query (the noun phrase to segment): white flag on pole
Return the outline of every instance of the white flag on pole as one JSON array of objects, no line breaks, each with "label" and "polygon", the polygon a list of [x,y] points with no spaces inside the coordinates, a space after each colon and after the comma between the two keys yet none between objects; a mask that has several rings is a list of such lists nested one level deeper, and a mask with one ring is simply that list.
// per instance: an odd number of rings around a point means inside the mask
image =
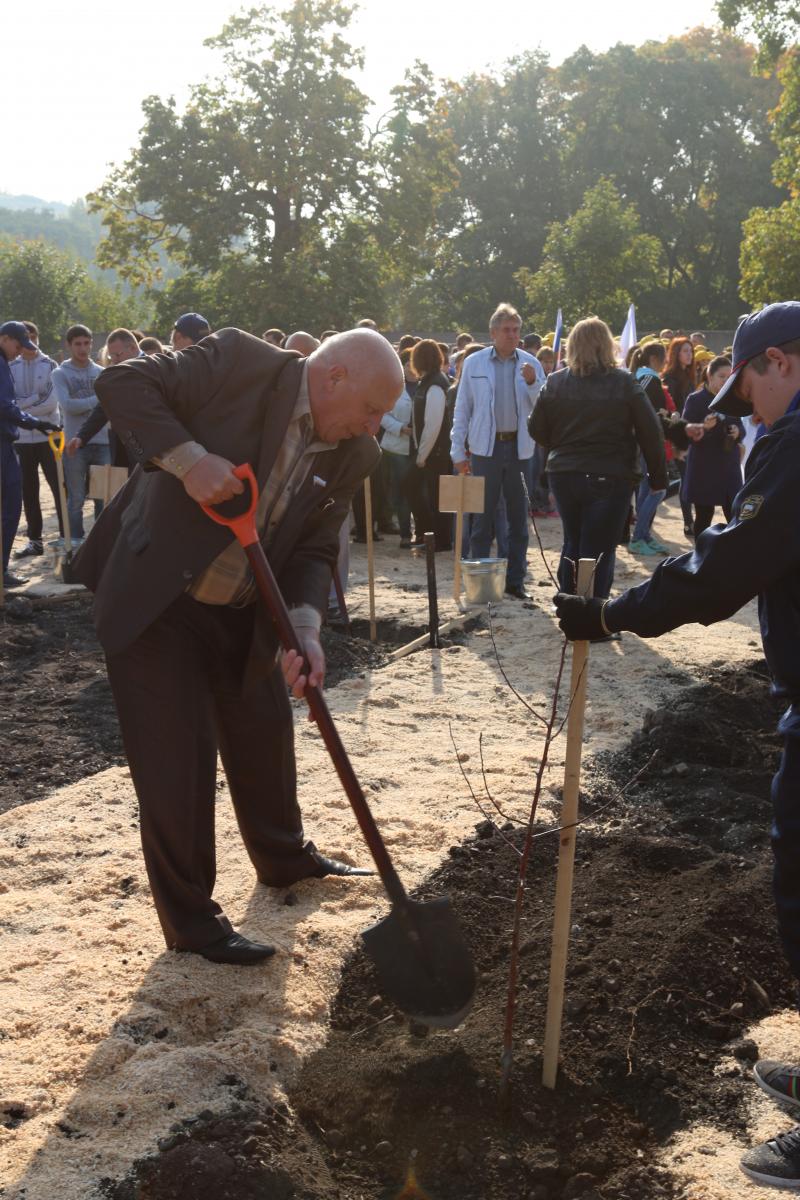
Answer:
[{"label": "white flag on pole", "polygon": [[629,350],[638,341],[637,336],[635,314],[635,307],[632,302],[629,307],[627,319],[620,338],[620,348],[622,363],[624,364]]}]

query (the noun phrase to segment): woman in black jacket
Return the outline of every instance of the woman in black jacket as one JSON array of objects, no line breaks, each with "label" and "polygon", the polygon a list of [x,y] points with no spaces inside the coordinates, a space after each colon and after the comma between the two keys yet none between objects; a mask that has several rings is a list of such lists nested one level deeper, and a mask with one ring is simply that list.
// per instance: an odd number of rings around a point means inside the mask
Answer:
[{"label": "woman in black jacket", "polygon": [[548,376],[529,421],[529,431],[534,440],[548,449],[546,471],[563,525],[564,540],[558,574],[561,591],[575,592],[577,563],[580,558],[598,559],[594,582],[594,596],[608,598],[613,580],[616,548],[629,508],[631,493],[639,475],[639,449],[643,453],[654,492],[666,488],[666,465],[663,438],[658,417],[640,385],[624,370],[617,368],[611,331],[601,319],[592,316],[576,324],[567,340],[566,355],[567,367]]},{"label": "woman in black jacket", "polygon": [[439,512],[438,493],[440,474],[451,474],[452,466],[450,456],[450,429],[452,425],[452,410],[447,411],[447,398],[450,382],[444,371],[443,357],[439,344],[431,339],[422,339],[411,350],[411,364],[418,380],[413,398],[412,429],[415,463],[412,473],[412,487],[419,499],[419,508],[428,512],[426,529],[416,529],[416,544],[422,543],[424,531],[434,531],[436,551],[452,549],[453,531],[453,518],[451,514]]}]

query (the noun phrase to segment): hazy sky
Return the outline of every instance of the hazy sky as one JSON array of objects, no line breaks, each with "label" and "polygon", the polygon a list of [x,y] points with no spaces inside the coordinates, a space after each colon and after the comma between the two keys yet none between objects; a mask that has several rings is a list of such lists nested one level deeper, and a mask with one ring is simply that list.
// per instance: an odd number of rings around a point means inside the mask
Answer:
[{"label": "hazy sky", "polygon": [[[142,98],[152,93],[185,99],[189,85],[215,73],[220,60],[203,45],[241,5],[230,0],[138,0],[133,4],[108,4],[107,0],[39,0],[39,4],[19,11],[4,43],[0,85],[6,132],[0,164],[0,190],[68,202],[101,183],[109,163],[123,161],[138,138]],[[613,6],[590,0],[525,3],[496,10],[490,0],[363,0],[349,39],[366,50],[366,68],[360,86],[380,106],[416,56],[426,60],[437,75],[457,78],[542,45],[557,63],[583,43],[598,52],[621,40],[637,45],[716,20],[712,0],[673,0],[667,7],[643,5],[640,0],[615,0]]]}]

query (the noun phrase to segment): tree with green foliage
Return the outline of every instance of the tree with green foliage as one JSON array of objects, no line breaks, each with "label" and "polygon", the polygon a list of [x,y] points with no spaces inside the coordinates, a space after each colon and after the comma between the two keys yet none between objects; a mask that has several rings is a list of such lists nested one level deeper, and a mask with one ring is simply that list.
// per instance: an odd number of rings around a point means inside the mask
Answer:
[{"label": "tree with green foliage", "polygon": [[800,292],[800,45],[786,52],[777,75],[783,87],[779,104],[771,115],[774,139],[778,149],[778,156],[773,166],[775,183],[787,189],[790,198],[778,207],[754,208],[744,222],[740,258],[742,295],[752,307],[797,296]]},{"label": "tree with green foliage", "polygon": [[80,321],[99,331],[106,332],[118,324],[135,323],[144,315],[131,298],[122,295],[120,291],[90,277],[84,265],[76,259],[42,240],[15,242],[0,239],[0,310],[7,319],[31,320],[37,324],[43,349],[53,352],[61,345],[65,330],[72,323]]},{"label": "tree with green foliage", "polygon": [[742,221],[754,205],[775,206],[783,197],[770,178],[775,152],[766,115],[779,96],[776,80],[753,77],[754,50],[731,35],[701,28],[682,36],[637,47],[618,45],[602,55],[580,49],[556,70],[556,81],[563,99],[564,167],[570,184],[567,203],[572,212],[585,191],[603,174],[613,179],[623,198],[636,204],[644,231],[659,239],[665,262],[664,276],[646,319],[648,324],[727,327],[742,309],[738,289],[738,260]]},{"label": "tree with green foliage", "polygon": [[439,247],[431,281],[438,297],[440,321],[483,330],[500,297],[519,304],[524,297],[515,280],[518,269],[539,262],[549,223],[569,215],[565,207],[557,101],[552,92],[552,74],[544,54],[537,51],[510,60],[499,74],[475,74],[447,86],[443,95],[443,106],[436,118],[447,122],[457,149],[458,186],[445,195],[436,218]]},{"label": "tree with green foliage", "polygon": [[[158,277],[157,249],[162,246],[183,265],[200,271],[241,271],[245,277],[258,277],[266,308],[278,318],[301,313],[311,297],[298,286],[298,260],[310,249],[320,251],[329,224],[358,201],[366,188],[363,121],[368,102],[350,77],[362,59],[341,37],[353,9],[337,0],[296,0],[282,12],[265,5],[233,18],[206,44],[222,50],[227,70],[224,79],[194,87],[186,111],[180,115],[174,100],[150,96],[144,103],[145,122],[140,145],[89,200],[94,210],[101,212],[108,231],[97,255],[102,265],[115,266],[132,282],[151,282]],[[295,290],[296,304],[287,303]]]},{"label": "tree with green foliage", "polygon": [[535,324],[550,328],[559,307],[568,325],[591,314],[599,316],[614,328],[621,329],[630,301],[645,298],[657,288],[664,269],[662,251],[657,238],[643,232],[638,212],[633,205],[625,203],[611,179],[602,179],[585,193],[580,208],[565,222],[552,224],[547,233],[547,250],[538,271],[520,270],[517,277]]},{"label": "tree with green foliage", "polygon": [[800,34],[800,5],[794,0],[717,0],[717,10],[723,26],[755,40],[759,44],[758,66],[759,70],[769,70],[774,66],[782,52],[796,42]]}]

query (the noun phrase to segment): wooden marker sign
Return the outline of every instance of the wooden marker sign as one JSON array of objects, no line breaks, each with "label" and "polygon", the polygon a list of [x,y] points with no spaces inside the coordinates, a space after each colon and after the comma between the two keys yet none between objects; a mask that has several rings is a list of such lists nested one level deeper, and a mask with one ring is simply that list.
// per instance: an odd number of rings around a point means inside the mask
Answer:
[{"label": "wooden marker sign", "polygon": [[127,468],[102,465],[91,465],[89,481],[88,498],[101,500],[108,503],[124,485],[128,478]]},{"label": "wooden marker sign", "polygon": [[461,546],[463,534],[463,513],[484,513],[485,481],[483,477],[459,474],[439,476],[439,512],[456,512],[456,524],[454,550],[454,598],[457,604],[460,600],[461,584]]}]

